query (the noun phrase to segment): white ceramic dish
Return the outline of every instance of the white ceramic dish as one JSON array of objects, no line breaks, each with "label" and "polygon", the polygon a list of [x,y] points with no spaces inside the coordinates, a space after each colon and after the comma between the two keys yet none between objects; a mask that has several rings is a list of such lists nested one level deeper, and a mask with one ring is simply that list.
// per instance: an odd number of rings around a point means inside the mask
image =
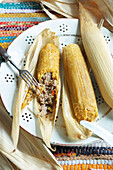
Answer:
[{"label": "white ceramic dish", "polygon": [[[18,65],[16,66],[23,67],[25,63],[25,62],[22,58],[33,42],[36,37],[43,29],[48,28],[49,28],[58,35],[60,39],[61,51],[62,53],[62,47],[68,44],[76,43],[80,44],[81,43],[81,39],[79,25],[79,20],[75,19],[60,19],[56,20],[52,20],[41,23],[38,25],[32,27],[24,32],[14,40],[11,44],[8,49],[8,53],[11,57],[12,61]],[[2,63],[1,68],[1,72],[0,76],[1,84],[0,88],[2,100],[4,104],[11,117],[13,112],[13,107],[15,99],[15,95],[17,92],[17,72],[10,64]],[[53,132],[51,138],[51,143],[53,144],[64,145],[72,146],[79,145],[85,145],[100,140],[97,136],[93,136],[85,140],[78,140],[78,141],[70,139],[66,134],[66,131],[61,108],[61,100],[60,102],[59,110],[58,114]],[[92,80],[96,97],[99,111],[99,116],[100,120],[96,123],[98,124],[102,127],[103,127],[110,132],[113,132],[113,110],[110,110],[110,108],[105,102],[102,97],[100,93],[92,72],[90,73]],[[26,108],[24,113],[21,115],[20,122],[20,126],[27,131],[33,135],[38,137],[41,138],[40,129],[37,133],[36,128],[37,125],[38,127],[38,122],[36,125],[36,119],[33,115],[29,108],[32,108],[32,103],[31,103],[28,108]],[[113,55],[113,48],[111,48],[113,43],[113,33],[109,32],[106,28],[102,28],[102,34],[104,35],[106,42],[109,46],[111,51],[112,57]]]}]

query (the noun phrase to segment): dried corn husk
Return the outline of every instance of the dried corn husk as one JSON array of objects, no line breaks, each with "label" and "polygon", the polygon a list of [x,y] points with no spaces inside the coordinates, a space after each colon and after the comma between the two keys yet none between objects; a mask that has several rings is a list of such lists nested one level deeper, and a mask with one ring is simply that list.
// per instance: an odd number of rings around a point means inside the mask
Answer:
[{"label": "dried corn husk", "polygon": [[113,25],[113,1],[106,0],[100,1],[102,0],[96,0],[96,4],[97,4],[99,9],[103,14],[105,18],[109,23],[109,25],[110,23],[112,27]]},{"label": "dried corn husk", "polygon": [[11,165],[8,160],[5,156],[2,156],[4,155],[0,153],[0,167],[1,169],[14,170],[14,169]]},{"label": "dried corn husk", "polygon": [[72,105],[70,95],[69,89],[67,83],[66,78],[64,78],[63,87],[62,98],[63,100],[62,105],[63,111],[63,115],[66,127],[67,134],[70,138],[77,139],[85,139],[91,136],[92,134],[92,132],[85,128],[81,125],[79,123],[74,116],[74,112],[72,108],[73,108]]},{"label": "dried corn husk", "polygon": [[6,109],[0,109],[0,118],[1,116],[0,123],[0,152],[8,158],[14,165],[20,169],[39,169],[39,168],[44,170],[48,169],[52,169],[50,170],[56,169],[60,170],[61,168],[60,166],[52,154],[42,142],[42,141],[37,138],[34,137],[29,134],[22,129],[21,128],[20,135],[20,141],[19,139],[18,150],[17,148],[15,152],[14,149],[15,149],[12,141],[10,135],[12,121],[10,117],[8,117],[7,112],[4,110]]},{"label": "dried corn husk", "polygon": [[108,45],[106,43],[104,38],[102,34],[95,24],[93,22],[88,14],[81,4],[80,5],[80,26],[82,39],[84,48],[90,64],[101,93],[104,99],[108,105],[112,108],[113,108],[113,62]]},{"label": "dried corn husk", "polygon": [[[65,17],[70,18],[77,18],[79,19],[78,2],[80,2],[82,3],[92,19],[93,19],[93,21],[97,23],[103,18],[105,18],[104,26],[108,28],[109,30],[113,31],[113,14],[113,10],[112,5],[113,7],[113,1],[107,0],[102,1],[100,0],[82,0],[64,0],[58,0],[50,1],[52,0],[48,0],[46,1],[41,1],[41,3],[50,9],[60,14]],[[55,19],[54,18],[46,8],[46,11],[44,12],[48,12],[46,14],[48,15],[49,12],[49,16],[51,19]]]},{"label": "dried corn husk", "polygon": [[[40,51],[47,43],[51,43],[55,44],[58,48],[59,50],[59,39],[56,35],[55,37],[55,33],[52,32],[48,29],[46,29],[39,34],[30,48],[27,54],[27,57],[25,69],[27,70],[33,75],[35,74],[37,62],[38,62],[38,58]],[[13,117],[12,132],[12,137],[15,147],[17,146],[19,134],[19,118],[22,112],[21,106],[23,101],[25,97],[25,90],[28,89],[28,88],[24,81],[22,80],[19,87],[18,95],[16,100],[16,104],[15,104]],[[40,121],[39,121],[41,128],[41,130],[44,141],[47,145],[47,146],[51,148],[50,143],[50,138],[54,124],[55,119],[56,115],[53,120],[49,121],[50,120],[46,121],[44,119],[45,123],[44,125],[44,122],[40,118],[39,116]],[[46,134],[44,133],[45,129],[45,125],[46,123],[46,130],[49,125],[50,127],[50,128]],[[57,113],[57,108],[56,111]],[[43,135],[45,134],[46,136]],[[57,101],[59,101],[58,99]]]},{"label": "dried corn husk", "polygon": [[58,19],[58,17],[50,12],[50,11],[46,9],[42,3],[40,3],[43,10],[51,19]]}]

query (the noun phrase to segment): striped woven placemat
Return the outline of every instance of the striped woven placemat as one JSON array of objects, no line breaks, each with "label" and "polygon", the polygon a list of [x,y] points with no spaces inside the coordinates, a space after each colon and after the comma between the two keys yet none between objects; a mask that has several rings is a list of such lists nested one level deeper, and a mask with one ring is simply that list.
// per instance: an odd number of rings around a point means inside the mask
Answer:
[{"label": "striped woven placemat", "polygon": [[[37,24],[46,20],[50,20],[50,19],[44,12],[41,8],[40,4],[35,2],[25,2],[11,3],[7,3],[3,2],[5,3],[0,3],[0,44],[3,48],[7,49],[7,48],[14,39],[24,31],[32,26]],[[113,168],[113,147],[108,146],[108,144],[102,141],[102,142],[97,143],[86,146],[80,147],[55,146],[53,147],[56,147],[56,152],[53,153],[56,158],[63,168],[65,170],[65,169],[76,170],[87,170],[99,169],[112,170]]]},{"label": "striped woven placemat", "polygon": [[50,19],[42,10],[40,4],[35,2],[24,2],[26,3],[21,2],[19,3],[0,3],[0,45],[6,49],[14,39],[24,31],[34,25],[36,25],[39,23]]}]

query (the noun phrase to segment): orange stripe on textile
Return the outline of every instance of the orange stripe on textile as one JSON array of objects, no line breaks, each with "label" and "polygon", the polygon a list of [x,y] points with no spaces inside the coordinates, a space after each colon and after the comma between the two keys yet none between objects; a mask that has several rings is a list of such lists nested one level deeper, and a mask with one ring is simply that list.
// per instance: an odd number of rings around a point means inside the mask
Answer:
[{"label": "orange stripe on textile", "polygon": [[73,170],[74,169],[74,165],[70,165],[70,170]]},{"label": "orange stripe on textile", "polygon": [[103,165],[101,163],[99,166],[99,169],[103,169]]},{"label": "orange stripe on textile", "polygon": [[86,170],[88,169],[88,164],[86,164]]},{"label": "orange stripe on textile", "polygon": [[106,170],[106,165],[104,163],[103,166],[104,170]]},{"label": "orange stripe on textile", "polygon": [[70,165],[67,165],[67,170],[70,170]]},{"label": "orange stripe on textile", "polygon": [[99,168],[97,163],[96,165],[96,169],[98,169]]},{"label": "orange stripe on textile", "polygon": [[10,13],[7,13],[3,14],[5,13],[1,14],[0,12],[0,17],[3,18],[23,18],[28,17],[26,18],[33,17],[38,17],[38,18],[42,17],[46,17],[48,16],[44,13],[12,13],[14,14]]},{"label": "orange stripe on textile", "polygon": [[62,167],[62,165],[60,166],[64,169],[62,170],[91,170],[93,167],[93,169],[102,170],[100,169],[105,170],[113,170],[113,165],[98,164],[97,164],[77,164],[73,165],[63,165]]},{"label": "orange stripe on textile", "polygon": [[81,168],[84,169],[85,169],[85,164],[81,164]]},{"label": "orange stripe on textile", "polygon": [[89,169],[93,168],[92,167],[91,163],[90,165],[89,163]]},{"label": "orange stripe on textile", "polygon": [[111,170],[111,166],[109,165],[107,165],[107,169],[110,170]]},{"label": "orange stripe on textile", "polygon": [[77,165],[74,165],[74,170],[77,170]]},{"label": "orange stripe on textile", "polygon": [[66,165],[63,165],[63,170],[66,170]]},{"label": "orange stripe on textile", "polygon": [[9,48],[8,47],[11,43],[12,42],[8,43],[0,43],[1,46],[5,49]]},{"label": "orange stripe on textile", "polygon": [[81,165],[79,163],[78,165],[78,170],[82,169],[81,168]]},{"label": "orange stripe on textile", "polygon": [[16,36],[20,35],[23,31],[1,31],[0,33],[0,37],[11,36]]}]

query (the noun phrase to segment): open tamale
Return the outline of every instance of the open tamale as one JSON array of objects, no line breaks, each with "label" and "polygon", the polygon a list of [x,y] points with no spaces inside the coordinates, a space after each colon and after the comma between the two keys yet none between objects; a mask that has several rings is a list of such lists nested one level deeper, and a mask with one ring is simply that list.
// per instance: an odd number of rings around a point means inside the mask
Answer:
[{"label": "open tamale", "polygon": [[37,67],[37,78],[38,82],[43,84],[44,86],[43,92],[36,98],[35,99],[36,117],[37,115],[40,125],[40,127],[43,139],[49,148],[50,146],[50,139],[54,124],[54,123],[58,108],[59,96],[59,69],[60,53],[58,49],[54,44],[50,43],[47,43],[42,49],[39,56],[39,59]]},{"label": "open tamale", "polygon": [[[26,59],[27,57],[25,68],[27,70],[37,79],[38,83],[37,89],[35,94],[31,89],[30,90],[23,80],[21,82],[19,88],[19,90],[16,101],[14,112],[14,117],[12,127],[12,138],[16,148],[18,140],[19,132],[19,122],[20,116],[24,110],[24,109],[31,101],[33,98],[33,112],[36,116],[39,121],[39,125],[41,132],[43,140],[49,148],[51,148],[50,141],[50,139],[54,125],[55,120],[58,108],[60,90],[59,85],[60,87],[59,74],[60,50],[59,49],[59,40],[58,36],[55,35],[55,33],[50,31],[50,29],[45,29],[38,35],[34,42],[27,53]],[[37,131],[39,130],[38,128]]]}]

